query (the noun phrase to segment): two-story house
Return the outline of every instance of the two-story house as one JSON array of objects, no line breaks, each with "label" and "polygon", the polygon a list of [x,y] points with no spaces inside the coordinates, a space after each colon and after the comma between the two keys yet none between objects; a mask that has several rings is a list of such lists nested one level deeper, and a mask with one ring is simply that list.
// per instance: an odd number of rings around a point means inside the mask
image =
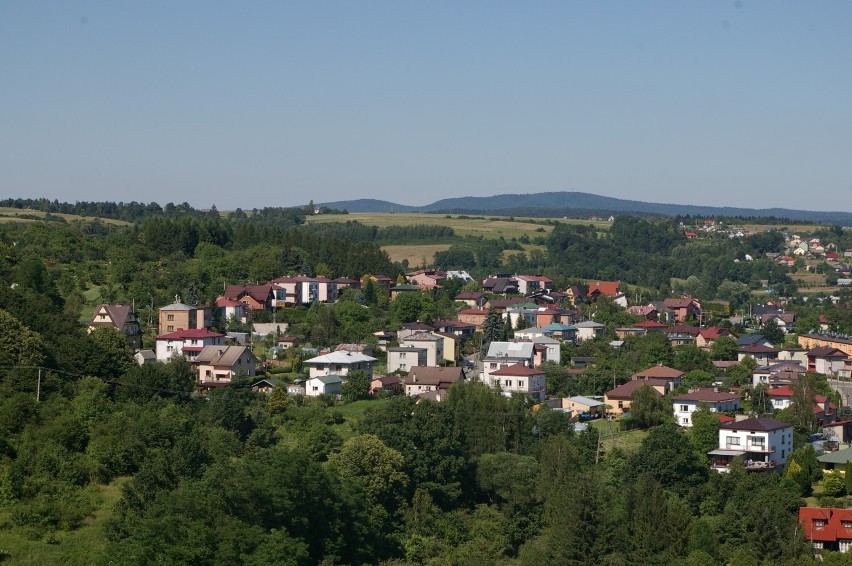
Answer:
[{"label": "two-story house", "polygon": [[336,375],[344,377],[355,371],[365,371],[369,377],[372,377],[372,365],[376,358],[362,354],[348,351],[335,351],[330,353],[312,358],[303,362],[309,369],[309,375],[311,378],[319,376]]},{"label": "two-story house", "polygon": [[720,392],[712,388],[702,388],[691,392],[673,397],[673,409],[676,422],[681,426],[687,428],[692,427],[692,414],[702,403],[712,412],[735,412],[741,408],[741,399],[739,395],[732,393]]},{"label": "two-story house", "polygon": [[189,362],[194,362],[198,354],[207,346],[220,346],[224,344],[225,335],[205,329],[196,329],[192,328],[173,332],[157,336],[155,351],[157,361],[167,362],[176,356],[183,355]]},{"label": "two-story house", "polygon": [[852,509],[817,507],[800,507],[798,520],[802,527],[802,532],[805,539],[811,542],[815,549],[838,551],[842,553],[848,553],[852,547]]},{"label": "two-story house", "polygon": [[230,383],[235,375],[242,372],[249,376],[255,376],[258,360],[247,346],[218,346],[205,346],[195,359],[198,369],[198,380],[201,388],[206,389],[224,386]]},{"label": "two-story house", "polygon": [[707,454],[713,459],[712,468],[721,472],[729,472],[732,460],[736,457],[742,457],[745,469],[749,471],[770,471],[782,469],[793,449],[793,427],[789,424],[766,417],[762,418],[753,418],[722,424],[719,431],[719,447]]},{"label": "two-story house", "polygon": [[403,346],[399,347],[391,347],[387,349],[387,369],[388,373],[393,373],[397,371],[409,371],[411,368],[419,366],[427,366],[427,359],[428,351],[426,348],[422,348],[411,346]]},{"label": "two-story house", "polygon": [[141,349],[141,338],[142,334],[137,315],[131,306],[123,305],[113,305],[101,304],[96,307],[91,320],[86,331],[90,333],[100,326],[108,326],[116,329],[126,337],[129,346],[134,349]]},{"label": "two-story house", "polygon": [[463,380],[464,376],[462,368],[456,367],[416,367],[409,370],[408,375],[404,379],[405,394],[408,396],[415,396],[434,391],[449,389],[453,384]]},{"label": "two-story house", "polygon": [[544,401],[545,397],[545,372],[518,363],[493,371],[490,375],[495,387],[499,387],[502,393],[507,396],[518,395],[527,395],[538,401]]},{"label": "two-story house", "polygon": [[176,295],[174,303],[161,307],[158,314],[159,330],[161,334],[169,333],[181,330],[210,328],[212,320],[209,310],[205,307],[193,306],[185,304],[180,302],[180,297]]},{"label": "two-story house", "polygon": [[482,366],[481,381],[487,385],[495,388],[496,384],[492,376],[494,372],[502,368],[517,364],[521,364],[530,367],[534,367],[534,344],[531,342],[491,342],[485,356],[482,361]]}]

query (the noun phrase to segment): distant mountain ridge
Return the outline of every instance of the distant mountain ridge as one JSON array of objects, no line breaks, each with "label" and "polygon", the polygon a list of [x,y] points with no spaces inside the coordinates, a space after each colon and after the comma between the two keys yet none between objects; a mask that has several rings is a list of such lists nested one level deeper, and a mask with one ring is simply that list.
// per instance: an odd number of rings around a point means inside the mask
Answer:
[{"label": "distant mountain ridge", "polygon": [[643,216],[709,216],[785,218],[791,220],[848,226],[852,224],[852,213],[837,211],[813,211],[778,208],[761,209],[656,203],[615,198],[580,192],[564,191],[527,194],[505,194],[486,197],[462,197],[443,199],[424,206],[409,206],[376,199],[361,199],[324,203],[320,205],[352,212],[401,212],[472,214],[492,214],[558,218],[564,216],[595,214],[602,216],[622,214],[633,214]]}]

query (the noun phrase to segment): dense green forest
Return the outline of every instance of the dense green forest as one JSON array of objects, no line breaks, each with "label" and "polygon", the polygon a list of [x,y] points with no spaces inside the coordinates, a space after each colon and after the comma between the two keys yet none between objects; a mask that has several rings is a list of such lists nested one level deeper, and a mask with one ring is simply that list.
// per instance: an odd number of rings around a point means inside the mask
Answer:
[{"label": "dense green forest", "polygon": [[[0,562],[39,564],[529,564],[813,564],[795,514],[819,472],[813,452],[802,443],[785,474],[713,473],[707,467],[708,427],[685,433],[670,423],[670,411],[652,403],[638,415],[635,446],[602,445],[598,426],[577,433],[565,413],[531,407],[523,398],[508,399],[478,383],[456,384],[442,404],[402,397],[352,401],[253,394],[245,377],[205,396],[194,394],[194,376],[186,362],[136,366],[121,335],[104,327],[88,335],[80,322],[86,308],[96,301],[166,304],[178,293],[203,303],[214,299],[225,283],[259,281],[294,273],[357,277],[378,272],[396,278],[408,266],[391,262],[378,245],[385,241],[443,239],[473,263],[458,266],[479,275],[500,269],[549,273],[562,284],[580,277],[615,278],[641,288],[646,297],[665,297],[679,278],[697,295],[712,298],[729,291],[740,304],[751,300],[748,292],[760,278],[795,291],[786,271],[759,256],[782,245],[775,233],[744,239],[687,240],[673,221],[622,217],[605,234],[583,226],[556,225],[551,234],[532,233],[545,249],[526,252],[524,242],[459,237],[438,226],[375,229],[353,224],[306,226],[303,210],[275,209],[225,217],[191,211],[129,212],[100,203],[55,212],[94,214],[99,207],[133,223],[125,226],[97,222],[31,222],[0,225]],[[367,339],[375,329],[452,316],[460,283],[453,283],[437,295],[417,294],[392,302],[371,287],[344,295],[340,303],[278,313],[292,323],[294,332],[317,346]],[[579,379],[555,362],[546,368],[549,394],[598,394],[646,366],[663,362],[686,371],[689,385],[713,379],[710,359],[731,359],[731,344],[724,342],[708,354],[693,347],[674,348],[655,336],[632,338],[618,352],[608,345],[608,338],[564,349],[562,357],[592,356],[598,363]],[[590,306],[609,327],[634,320],[606,300]],[[801,415],[791,414],[800,441],[812,424]],[[848,564],[847,557],[824,552],[824,564]],[[840,307],[830,316],[837,327],[851,319]],[[804,318],[816,316],[814,304],[799,303]],[[745,383],[747,369],[729,370],[731,379]]]}]

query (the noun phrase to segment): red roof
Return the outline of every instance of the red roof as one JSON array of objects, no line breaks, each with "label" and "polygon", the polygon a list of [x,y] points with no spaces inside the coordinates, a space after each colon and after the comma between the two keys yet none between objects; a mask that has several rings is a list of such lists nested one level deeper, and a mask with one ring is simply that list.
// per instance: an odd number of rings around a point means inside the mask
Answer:
[{"label": "red roof", "polygon": [[699,330],[699,335],[706,340],[715,340],[723,336],[733,336],[729,329],[717,327],[710,327],[703,329]]},{"label": "red roof", "polygon": [[784,385],[784,386],[775,387],[768,390],[768,394],[772,397],[792,397],[794,394],[792,387]]},{"label": "red roof", "polygon": [[595,292],[613,297],[617,296],[620,284],[617,282],[600,281],[593,283],[589,283],[588,288],[588,294],[592,294]]},{"label": "red roof", "polygon": [[232,307],[243,306],[243,303],[240,301],[231,299],[224,297],[219,297],[216,301],[216,307]]},{"label": "red roof", "polygon": [[736,421],[735,420],[735,418],[731,416],[727,415],[723,413],[714,413],[718,418],[721,424],[725,424]]},{"label": "red roof", "polygon": [[631,377],[634,379],[644,379],[653,378],[665,380],[677,379],[683,376],[685,372],[660,364],[659,364],[638,372]]},{"label": "red roof", "polygon": [[848,509],[800,507],[799,512],[799,521],[803,528],[803,534],[807,540],[814,541],[834,542],[840,540],[852,540],[852,510]]},{"label": "red roof", "polygon": [[680,324],[671,328],[666,332],[669,334],[688,334],[692,336],[697,336],[699,332],[698,328],[690,325],[684,324]]},{"label": "red roof", "polygon": [[188,329],[184,330],[181,330],[158,336],[156,340],[176,340],[195,339],[214,338],[223,337],[226,335],[219,333],[210,331],[206,329]]},{"label": "red roof", "polygon": [[668,298],[664,299],[664,305],[669,308],[686,308],[694,304],[695,300],[691,297],[683,297],[681,298]]},{"label": "red roof", "polygon": [[517,363],[510,366],[504,367],[491,373],[491,375],[504,376],[526,376],[541,375],[545,372],[528,367],[519,363]]},{"label": "red roof", "polygon": [[462,310],[457,314],[476,315],[480,315],[484,316],[487,315],[487,311],[482,309],[476,309],[470,308],[472,309],[466,309]]}]

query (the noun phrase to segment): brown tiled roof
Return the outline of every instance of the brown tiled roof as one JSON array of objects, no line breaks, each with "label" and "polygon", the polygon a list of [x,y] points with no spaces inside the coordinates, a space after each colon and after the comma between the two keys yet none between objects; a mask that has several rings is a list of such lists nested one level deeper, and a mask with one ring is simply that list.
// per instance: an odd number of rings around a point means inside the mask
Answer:
[{"label": "brown tiled roof", "polygon": [[456,367],[424,367],[418,366],[410,369],[404,380],[405,384],[410,384],[437,385],[441,383],[452,383],[463,379],[463,373],[462,368]]},{"label": "brown tiled roof", "polygon": [[702,388],[697,390],[684,394],[673,397],[673,400],[678,401],[690,401],[714,403],[733,400],[739,398],[739,396],[733,393],[719,392],[711,388]]},{"label": "brown tiled roof", "polygon": [[633,379],[645,379],[649,378],[668,379],[676,379],[682,377],[685,373],[681,371],[661,364],[659,365],[653,366],[637,373],[633,375]]},{"label": "brown tiled roof", "polygon": [[647,380],[632,380],[611,390],[606,393],[606,397],[614,399],[632,399],[633,395],[637,389],[646,385],[651,386],[654,392],[658,397],[663,395],[652,386],[666,386],[667,382],[663,380],[651,379]]},{"label": "brown tiled roof", "polygon": [[207,364],[219,367],[225,367],[232,368],[238,359],[247,351],[253,356],[250,349],[246,346],[227,346],[216,345],[212,346],[205,346],[201,351],[196,358],[196,363],[203,364]]},{"label": "brown tiled roof", "polygon": [[762,418],[752,418],[740,421],[730,423],[722,424],[720,428],[734,430],[757,431],[771,431],[791,427],[792,425],[769,418],[764,417]]}]

